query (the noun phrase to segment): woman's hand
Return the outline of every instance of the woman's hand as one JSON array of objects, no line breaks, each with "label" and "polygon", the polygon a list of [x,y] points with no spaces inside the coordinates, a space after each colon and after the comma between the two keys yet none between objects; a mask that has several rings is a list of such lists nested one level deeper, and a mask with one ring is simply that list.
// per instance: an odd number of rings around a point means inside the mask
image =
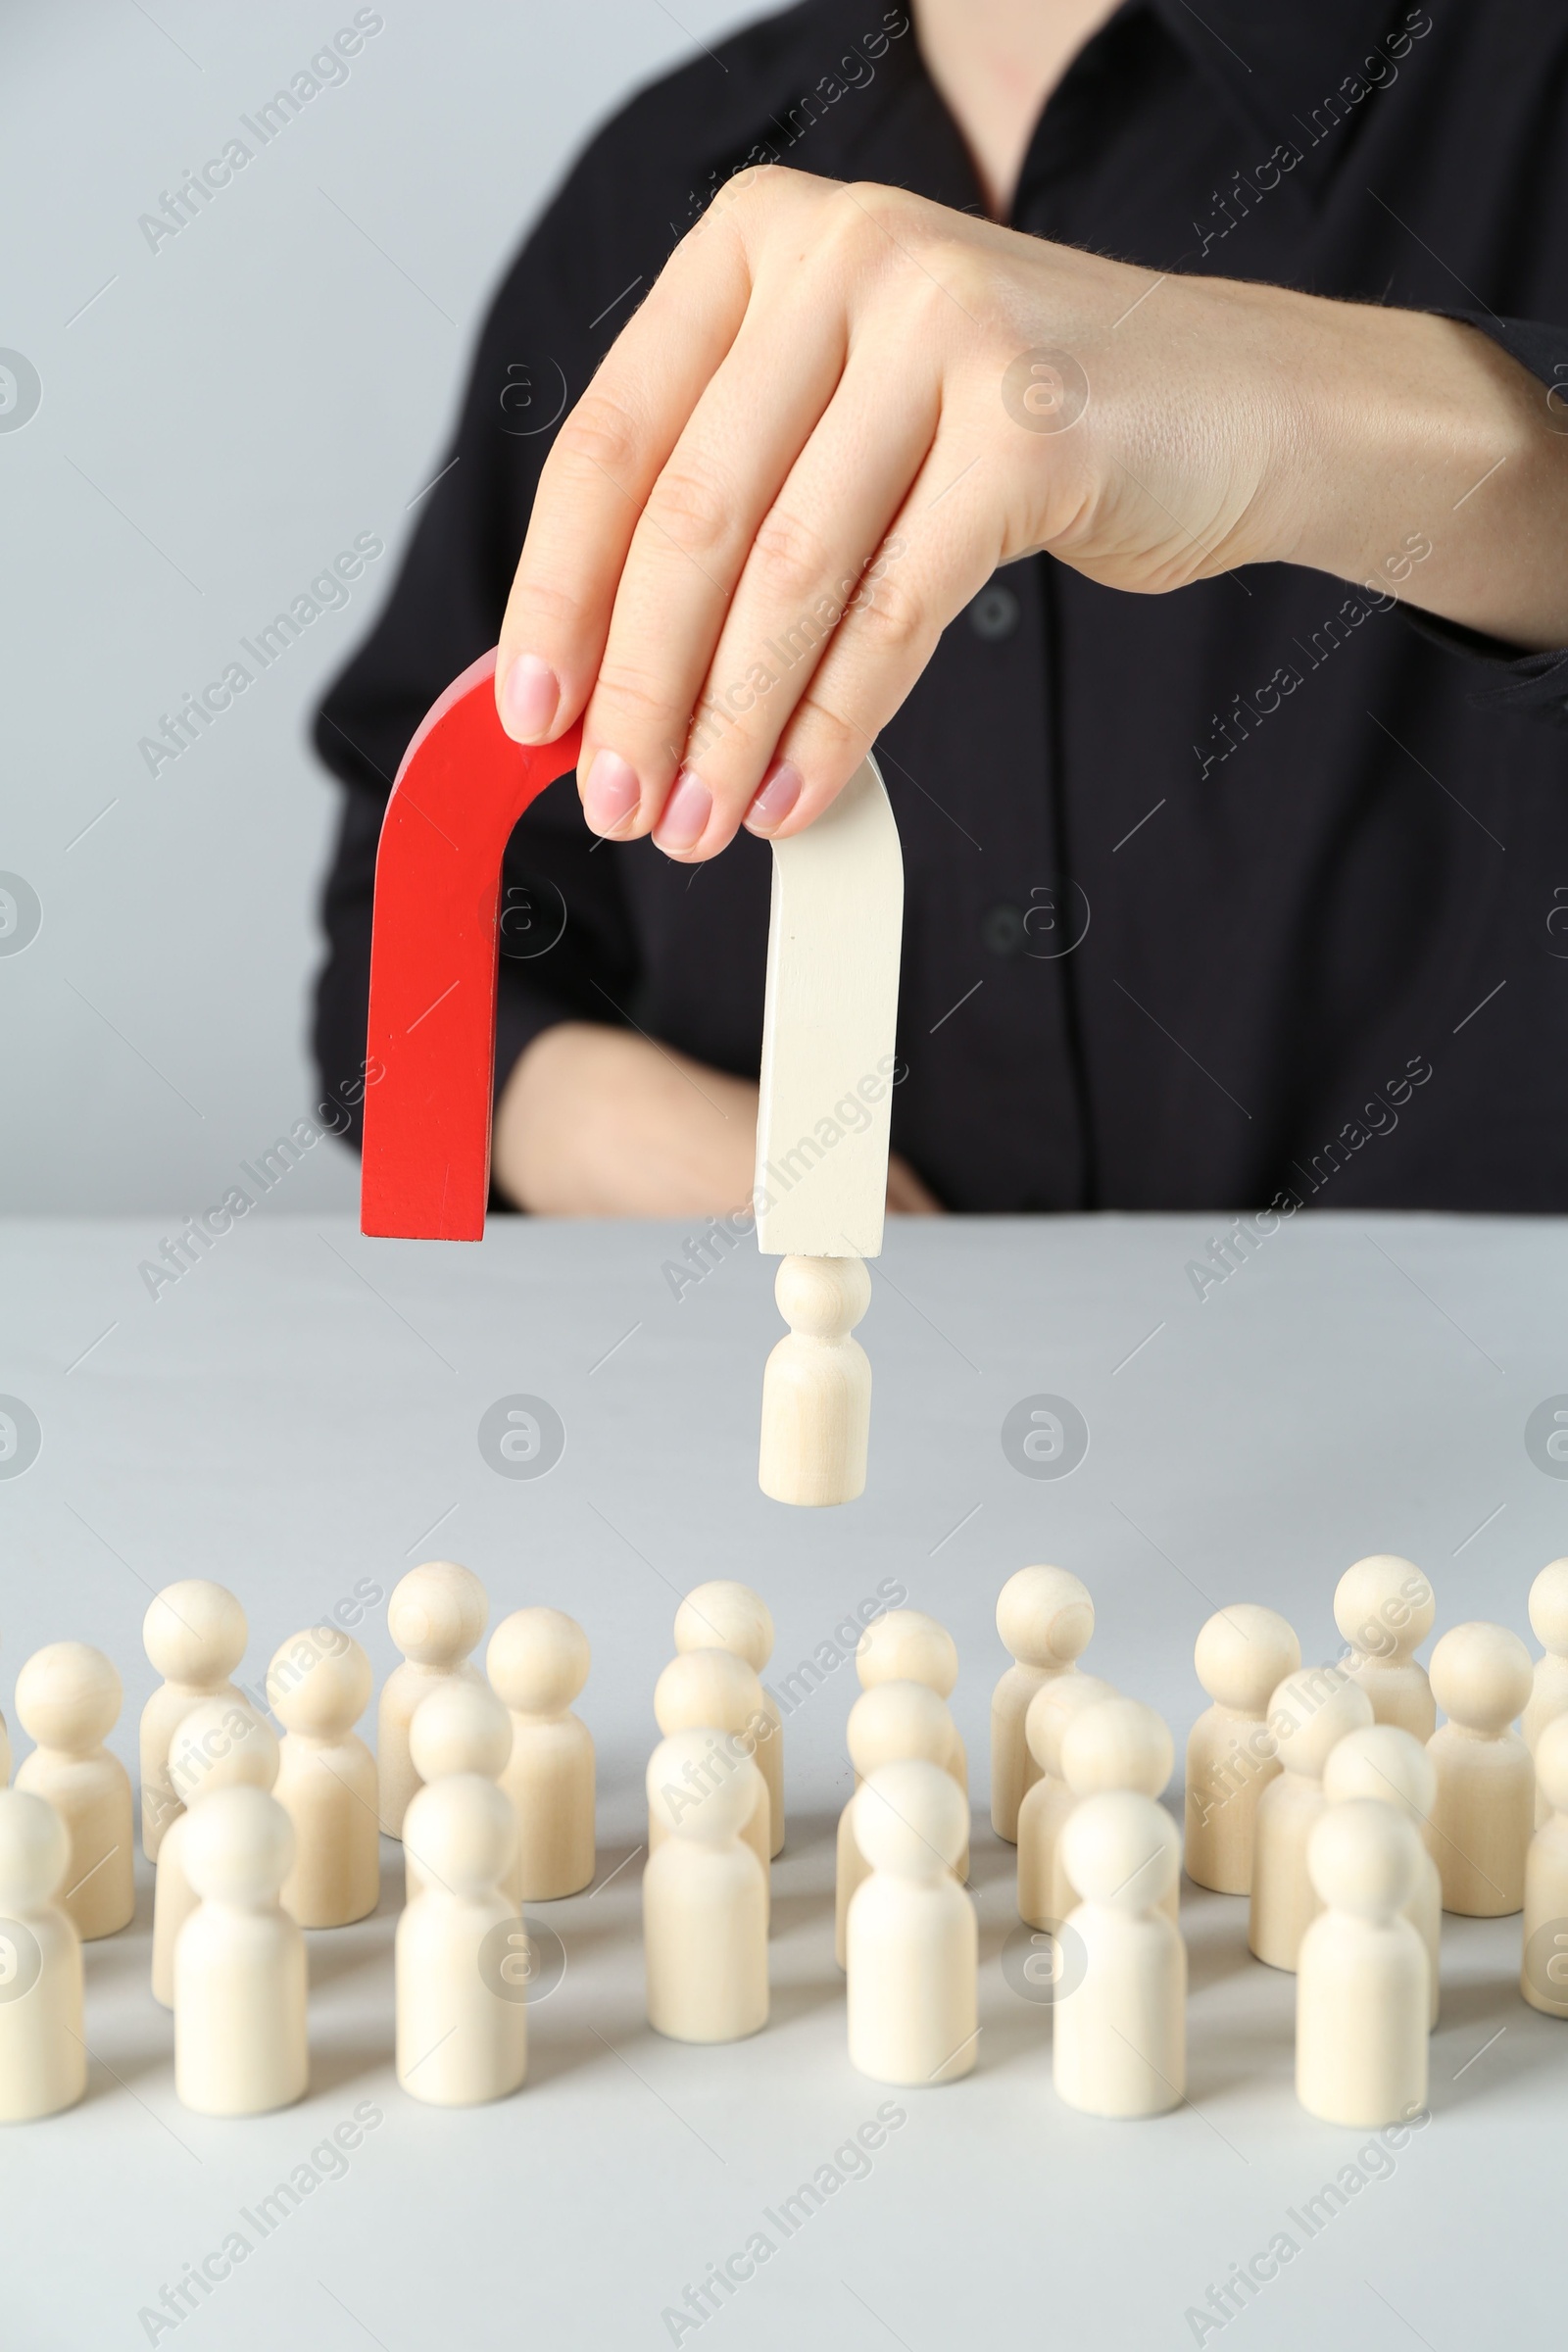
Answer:
[{"label": "woman's hand", "polygon": [[547,741],[584,714],[581,789],[589,825],[620,839],[648,832],[672,858],[706,859],[745,825],[763,836],[799,832],[833,800],[921,671],[945,627],[999,566],[1040,549],[1121,590],[1159,593],[1246,563],[1290,560],[1397,591],[1399,550],[1412,530],[1433,542],[1419,578],[1423,605],[1525,645],[1568,640],[1568,437],[1556,432],[1543,390],[1484,336],[1455,322],[1225,280],[1152,275],[872,185],[844,186],[769,166],[736,176],[680,245],[559,432],[546,464],[502,630],[497,692],[503,723],[518,741]]},{"label": "woman's hand", "polygon": [[[729,1215],[751,1210],[759,1088],[624,1030],[588,1023],[564,1022],[541,1032],[519,1058],[500,1096],[494,1123],[493,1163],[497,1185],[516,1205],[544,1214],[662,1217]],[[940,1205],[906,1161],[890,1156],[887,1203],[892,1212],[934,1212]]]}]

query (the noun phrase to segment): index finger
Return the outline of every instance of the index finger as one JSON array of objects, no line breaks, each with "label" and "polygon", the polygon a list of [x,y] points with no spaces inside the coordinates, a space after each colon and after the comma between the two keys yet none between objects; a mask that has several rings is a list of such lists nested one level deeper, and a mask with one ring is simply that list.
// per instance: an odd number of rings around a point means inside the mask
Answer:
[{"label": "index finger", "polygon": [[[497,705],[503,726],[517,742],[542,743],[558,737],[584,710],[604,655],[616,591],[639,516],[703,391],[728,352],[744,318],[753,284],[744,241],[716,216],[720,198],[672,254],[641,307],[619,334],[582,397],[564,419],[545,464],[503,620],[496,672]],[[752,176],[742,173],[726,196]]]}]

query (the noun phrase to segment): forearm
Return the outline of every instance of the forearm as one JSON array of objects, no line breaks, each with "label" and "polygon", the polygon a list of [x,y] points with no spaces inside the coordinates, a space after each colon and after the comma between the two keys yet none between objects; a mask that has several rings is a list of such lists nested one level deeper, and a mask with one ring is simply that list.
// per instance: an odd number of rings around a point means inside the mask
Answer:
[{"label": "forearm", "polygon": [[[662,1217],[731,1215],[751,1209],[760,1089],[643,1036],[597,1024],[563,1021],[539,1034],[517,1060],[503,1090],[495,1114],[492,1161],[496,1185],[515,1205],[541,1214]],[[941,1206],[914,1170],[895,1152],[889,1160],[887,1203],[889,1213],[935,1214]]]},{"label": "forearm", "polygon": [[1529,651],[1568,646],[1568,416],[1547,407],[1546,388],[1486,335],[1468,324],[1428,315],[1287,295],[1278,297],[1278,363],[1298,387],[1289,409],[1299,421],[1280,464],[1279,555],[1401,598],[1427,611]]},{"label": "forearm", "polygon": [[493,1170],[500,1190],[519,1206],[543,1214],[669,1217],[731,1213],[750,1203],[754,1170],[758,1088],[634,1034],[591,1023],[564,1022],[540,1034],[517,1061],[496,1106]]}]

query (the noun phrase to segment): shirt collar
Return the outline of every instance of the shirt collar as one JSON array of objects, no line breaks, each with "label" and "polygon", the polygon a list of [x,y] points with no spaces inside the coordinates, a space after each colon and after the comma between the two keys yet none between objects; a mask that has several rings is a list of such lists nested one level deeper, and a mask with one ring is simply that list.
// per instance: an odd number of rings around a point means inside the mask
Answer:
[{"label": "shirt collar", "polygon": [[[1255,168],[1283,144],[1297,157],[1289,180],[1302,194],[1321,190],[1348,151],[1348,133],[1374,79],[1393,81],[1399,70],[1385,45],[1418,24],[1430,30],[1432,18],[1413,0],[1125,0],[1080,55],[1117,43],[1130,20],[1151,16],[1203,77],[1249,143],[1237,162]],[[708,193],[744,161],[775,160],[837,177],[897,93],[931,86],[920,59],[909,0],[862,6],[862,0],[808,0],[750,26],[718,47],[726,83],[717,93],[705,83],[704,124],[694,154],[709,172]],[[808,132],[799,129],[813,93],[837,91],[826,99]]]},{"label": "shirt collar", "polygon": [[1290,176],[1298,188],[1320,191],[1348,152],[1348,128],[1368,96],[1391,85],[1401,71],[1386,44],[1401,41],[1407,54],[1414,26],[1432,27],[1427,10],[1406,0],[1201,0],[1200,9],[1184,0],[1128,0],[1106,26],[1146,7],[1207,79],[1228,111],[1258,144],[1256,156],[1238,158],[1241,165],[1262,163],[1277,146],[1287,146],[1297,158]]}]

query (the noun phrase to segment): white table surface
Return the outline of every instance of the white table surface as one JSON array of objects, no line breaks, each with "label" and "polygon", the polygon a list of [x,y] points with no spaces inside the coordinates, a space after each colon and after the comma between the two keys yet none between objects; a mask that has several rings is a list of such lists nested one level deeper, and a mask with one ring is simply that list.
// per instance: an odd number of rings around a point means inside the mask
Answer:
[{"label": "white table surface", "polygon": [[[215,1575],[246,1602],[253,1682],[277,1643],[368,1578],[383,1591],[423,1556],[458,1556],[484,1577],[494,1612],[549,1600],[582,1619],[595,1649],[582,1710],[599,1743],[601,1883],[637,1848],[654,1683],[681,1590],[718,1574],[756,1583],[776,1616],[773,1686],[886,1578],[953,1627],[963,1663],[955,1704],[974,1767],[983,2029],[975,2074],[956,2085],[892,2094],[850,2070],[831,1939],[832,1821],[851,1785],[842,1740],[854,1667],[841,1666],[788,1717],[789,1847],[775,1868],[772,2022],[749,2043],[702,2051],[660,2040],[642,2022],[638,1859],[597,1892],[539,1909],[565,1944],[565,1980],[532,2014],[527,2085],[487,2110],[428,2110],[400,2092],[391,2070],[391,1952],[402,1868],[389,1842],[377,1916],[311,1940],[313,2085],[303,2105],[255,2122],[204,2121],[173,2099],[171,2022],[147,1992],[151,1880],[141,1864],[135,1926],[87,1951],[88,2097],[71,2114],[0,2134],[0,2345],[13,2352],[110,2352],[151,2340],[139,2312],[238,2228],[252,2250],[161,2343],[333,2352],[668,2344],[686,2287],[762,2230],[776,2250],[684,2344],[943,2352],[957,2344],[1173,2347],[1196,2341],[1188,2308],[1285,2229],[1301,2250],[1217,2336],[1254,2352],[1562,2341],[1561,2221],[1568,2169],[1568,2031],[1517,1997],[1519,1922],[1447,1922],[1429,2124],[1310,2240],[1289,2220],[1368,2139],[1307,2119],[1293,2098],[1294,1981],[1249,1960],[1243,1902],[1183,1889],[1191,1956],[1190,2104],[1156,2123],[1107,2124],[1073,2115],[1052,2089],[1048,2018],[1003,1980],[1012,1854],[991,1836],[985,1804],[989,1690],[1004,1663],[992,1614],[1003,1578],[1032,1559],[1070,1565],[1095,1592],[1100,1625],[1086,1662],[1164,1711],[1181,1745],[1200,1703],[1191,1644],[1210,1606],[1246,1596],[1286,1610],[1310,1660],[1337,1655],[1331,1589],[1352,1557],[1392,1549],[1429,1570],[1443,1627],[1486,1615],[1527,1634],[1529,1579],[1568,1544],[1568,1490],[1526,1453],[1528,1414],[1568,1384],[1568,1230],[1555,1222],[1302,1215],[1200,1302],[1184,1268],[1223,1224],[1190,1217],[894,1223],[862,1329],[876,1380],[868,1493],[844,1510],[797,1513],[761,1498],[755,1478],[760,1369],[778,1329],[767,1265],[748,1246],[676,1300],[663,1274],[678,1229],[505,1221],[479,1249],[362,1241],[347,1222],[290,1221],[263,1205],[155,1301],[136,1272],[172,1226],[105,1221],[0,1225],[0,1388],[37,1413],[42,1450],[24,1475],[0,1479],[0,1610],[6,1713],[19,1664],[45,1640],[84,1638],[117,1659],[127,1699],[114,1744],[134,1769],[134,1721],[154,1683],[138,1636],[149,1593],[176,1576]],[[1059,1481],[1020,1476],[999,1443],[1007,1408],[1039,1392],[1069,1396],[1090,1425],[1088,1457]],[[499,1477],[475,1442],[484,1408],[519,1392],[547,1397],[565,1423],[565,1454],[545,1478]],[[771,2213],[892,2096],[907,2121],[786,2240]],[[382,2120],[265,2239],[241,2219],[367,2099]],[[394,1661],[380,1605],[361,1628],[379,1679]]]}]

